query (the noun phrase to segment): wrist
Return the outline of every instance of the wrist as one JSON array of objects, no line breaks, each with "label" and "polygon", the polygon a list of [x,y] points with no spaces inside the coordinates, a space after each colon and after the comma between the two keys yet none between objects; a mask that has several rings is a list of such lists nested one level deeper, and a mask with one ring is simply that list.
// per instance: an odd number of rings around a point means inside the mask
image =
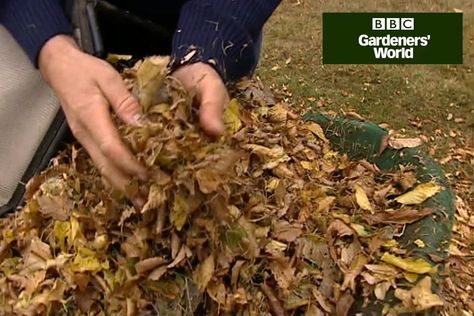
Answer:
[{"label": "wrist", "polygon": [[48,71],[50,65],[55,63],[59,57],[65,58],[63,57],[69,56],[73,53],[80,51],[80,50],[73,37],[68,35],[64,35],[60,34],[54,36],[44,43],[40,51],[38,57],[38,64],[40,72],[43,74]]}]

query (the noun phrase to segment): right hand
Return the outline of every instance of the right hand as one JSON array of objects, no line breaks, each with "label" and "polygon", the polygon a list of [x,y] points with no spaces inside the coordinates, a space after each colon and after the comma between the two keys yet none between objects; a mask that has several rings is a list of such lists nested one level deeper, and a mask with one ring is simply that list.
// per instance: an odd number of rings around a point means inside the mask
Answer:
[{"label": "right hand", "polygon": [[[126,88],[119,74],[107,62],[82,52],[74,41],[72,37],[65,35],[56,35],[45,43],[39,54],[39,68],[42,75],[55,92],[62,107],[70,127],[74,135],[87,151],[101,174],[107,178],[114,187],[124,192],[132,177],[136,176],[142,180],[146,180],[148,176],[145,168],[122,142],[110,114],[109,107],[110,105],[121,120],[129,124],[138,124],[140,113],[140,108],[137,101]],[[145,201],[139,197],[128,197],[134,199],[134,203],[141,204]]]}]

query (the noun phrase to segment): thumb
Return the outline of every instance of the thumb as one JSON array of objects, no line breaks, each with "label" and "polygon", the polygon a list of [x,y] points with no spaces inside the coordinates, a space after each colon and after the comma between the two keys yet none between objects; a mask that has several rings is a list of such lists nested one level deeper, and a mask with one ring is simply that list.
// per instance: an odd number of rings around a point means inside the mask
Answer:
[{"label": "thumb", "polygon": [[218,87],[211,87],[213,86],[202,84],[198,92],[198,100],[200,105],[199,112],[200,124],[206,133],[212,136],[220,136],[224,131],[223,116],[224,106],[230,101],[224,86]]},{"label": "thumb", "polygon": [[125,123],[133,125],[140,125],[139,120],[141,116],[140,110],[140,106],[137,100],[128,90],[119,74],[113,70],[114,73],[104,81],[99,80],[99,86],[104,95],[119,118]]}]

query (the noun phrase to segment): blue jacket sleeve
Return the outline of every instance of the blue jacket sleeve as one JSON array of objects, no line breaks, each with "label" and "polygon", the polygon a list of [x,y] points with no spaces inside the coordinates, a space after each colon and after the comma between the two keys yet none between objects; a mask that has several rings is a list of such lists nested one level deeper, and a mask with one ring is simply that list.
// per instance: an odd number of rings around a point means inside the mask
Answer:
[{"label": "blue jacket sleeve", "polygon": [[48,39],[58,34],[72,34],[73,30],[58,0],[0,0],[0,21],[16,40],[26,53],[35,66],[37,66],[37,59],[41,48]]},{"label": "blue jacket sleeve", "polygon": [[184,4],[181,10],[177,29],[174,35],[172,46],[173,68],[184,64],[202,61],[211,64],[218,72],[225,82],[234,81],[252,72],[259,58],[261,33],[264,24],[279,4],[281,0],[190,0]]}]

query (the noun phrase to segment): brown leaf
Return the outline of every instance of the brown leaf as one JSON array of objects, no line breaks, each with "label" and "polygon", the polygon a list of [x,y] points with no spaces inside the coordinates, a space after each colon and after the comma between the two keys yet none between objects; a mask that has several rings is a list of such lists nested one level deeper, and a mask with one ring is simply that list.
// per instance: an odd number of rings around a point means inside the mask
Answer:
[{"label": "brown leaf", "polygon": [[211,254],[201,263],[193,273],[193,280],[196,284],[201,292],[204,292],[208,284],[211,279],[214,272],[215,266],[214,256]]},{"label": "brown leaf", "polygon": [[374,290],[374,294],[378,300],[384,300],[387,293],[391,286],[391,283],[386,281],[378,283],[377,283]]},{"label": "brown leaf", "polygon": [[154,269],[166,263],[165,259],[161,257],[154,257],[152,258],[148,258],[140,261],[135,264],[135,270],[136,270],[138,274],[144,274],[149,271]]},{"label": "brown leaf", "polygon": [[286,221],[283,220],[279,220],[273,225],[272,234],[275,238],[281,241],[286,242],[291,242],[295,240],[297,238],[302,235],[303,231],[303,226],[300,224],[291,224]]},{"label": "brown leaf", "polygon": [[89,290],[77,290],[73,292],[74,298],[74,299],[82,313],[83,313],[87,314],[90,310],[93,304],[98,298],[97,292],[92,288],[87,289]]},{"label": "brown leaf", "polygon": [[218,174],[215,170],[208,168],[206,169],[201,169],[196,172],[196,179],[198,182],[199,187],[201,191],[202,192],[206,194],[211,193],[216,191],[223,180],[222,175]]},{"label": "brown leaf", "polygon": [[231,278],[231,283],[232,287],[234,287],[238,284],[237,283],[239,277],[240,271],[243,265],[246,261],[242,260],[237,260],[234,265],[232,269]]},{"label": "brown leaf", "polygon": [[161,266],[156,268],[148,275],[148,279],[153,281],[157,281],[167,272],[168,268],[167,266]]},{"label": "brown leaf", "polygon": [[207,287],[206,291],[210,298],[219,304],[219,306],[225,306],[227,302],[227,293],[225,285],[221,282],[210,282],[208,286]]},{"label": "brown leaf", "polygon": [[383,224],[409,224],[417,221],[424,217],[433,214],[434,210],[430,208],[424,208],[420,210],[404,207],[397,210],[391,210],[381,211],[374,214],[365,214],[361,217],[370,225]]},{"label": "brown leaf", "polygon": [[283,103],[280,102],[275,105],[269,109],[268,114],[269,121],[276,123],[284,123],[287,121],[288,117],[288,110],[287,106]]},{"label": "brown leaf", "polygon": [[389,137],[388,140],[388,145],[392,148],[397,149],[408,148],[412,148],[420,146],[423,142],[420,138],[401,138]]},{"label": "brown leaf", "polygon": [[444,304],[440,297],[437,295],[432,293],[431,288],[431,277],[427,276],[418,282],[416,286],[409,290],[405,290],[398,287],[395,291],[395,297],[402,301],[404,308],[405,306],[404,312],[415,312],[415,313],[430,309],[436,306],[443,306]]},{"label": "brown leaf", "polygon": [[355,301],[355,300],[353,296],[350,292],[351,291],[346,291],[339,299],[336,304],[336,316],[347,316],[352,305]]},{"label": "brown leaf", "polygon": [[219,174],[224,174],[222,175],[230,174],[236,164],[243,155],[244,154],[242,151],[231,149],[226,148],[219,153],[219,158],[213,165],[213,169]]},{"label": "brown leaf", "polygon": [[314,297],[318,303],[321,308],[325,311],[331,315],[334,314],[335,309],[333,305],[329,302],[329,300],[322,295],[322,293],[316,288],[314,286],[311,290]]},{"label": "brown leaf", "polygon": [[270,269],[278,285],[281,289],[285,290],[289,289],[291,285],[295,280],[295,274],[296,268],[291,267],[289,259],[285,258],[284,260],[280,261],[275,260],[270,263]]},{"label": "brown leaf", "polygon": [[174,259],[175,259],[181,247],[181,241],[178,235],[175,231],[173,231],[171,237],[171,258]]},{"label": "brown leaf", "polygon": [[328,213],[331,207],[334,203],[336,199],[336,197],[334,196],[326,196],[323,198],[318,200],[318,206],[316,210],[316,213]]},{"label": "brown leaf", "polygon": [[40,195],[37,199],[39,206],[39,210],[46,218],[50,217],[55,220],[66,221],[69,217],[71,211],[73,207],[73,202],[69,198],[65,196],[49,195]]},{"label": "brown leaf", "polygon": [[356,259],[352,263],[349,270],[345,273],[344,280],[341,287],[341,291],[345,291],[348,287],[352,290],[352,293],[355,293],[356,285],[356,278],[362,271],[365,265],[369,262],[369,258],[367,257],[363,254],[359,254]]},{"label": "brown leaf", "polygon": [[170,269],[178,265],[184,260],[187,258],[185,257],[189,257],[191,253],[191,251],[186,245],[182,245],[180,250],[176,256],[176,257],[167,267]]},{"label": "brown leaf", "polygon": [[166,202],[167,198],[163,190],[159,185],[155,184],[153,184],[150,188],[149,190],[148,197],[147,201],[141,210],[142,214],[150,210],[157,209],[163,205]]},{"label": "brown leaf", "polygon": [[28,277],[26,280],[25,288],[25,292],[27,295],[31,295],[36,291],[38,287],[44,280],[46,276],[46,270],[40,270],[28,275]]},{"label": "brown leaf", "polygon": [[137,82],[140,104],[143,106],[145,113],[151,105],[156,102],[159,95],[160,86],[161,87],[167,72],[167,66],[169,61],[168,57],[157,56],[153,56],[145,59],[141,64],[137,71]]},{"label": "brown leaf", "polygon": [[393,185],[391,184],[387,184],[389,185],[386,185],[380,189],[375,191],[374,194],[373,198],[376,203],[380,205],[384,205],[387,203],[387,199],[386,198],[387,194],[393,189]]},{"label": "brown leaf", "polygon": [[265,295],[267,297],[270,308],[275,316],[285,316],[287,315],[281,303],[277,297],[274,293],[271,287],[270,287],[264,283],[260,285],[260,287],[262,291]]},{"label": "brown leaf", "polygon": [[400,182],[401,188],[402,186],[403,191],[406,191],[410,189],[416,184],[417,180],[415,174],[412,172],[405,172],[401,177]]},{"label": "brown leaf", "polygon": [[329,251],[331,258],[336,262],[337,262],[337,258],[336,251],[334,247],[334,244],[337,238],[354,235],[354,231],[347,225],[341,220],[337,219],[333,221],[332,221],[328,228],[327,229],[326,233],[326,237],[328,241]]}]

